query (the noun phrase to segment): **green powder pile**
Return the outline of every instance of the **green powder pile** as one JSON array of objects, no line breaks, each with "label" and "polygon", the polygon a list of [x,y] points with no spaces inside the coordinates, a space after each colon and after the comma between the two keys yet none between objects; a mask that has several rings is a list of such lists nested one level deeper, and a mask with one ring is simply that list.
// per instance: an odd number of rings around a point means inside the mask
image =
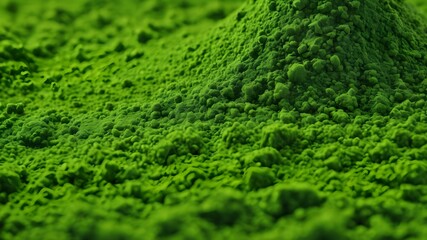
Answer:
[{"label": "green powder pile", "polygon": [[349,239],[426,239],[427,197],[427,4],[420,0],[166,0],[11,0],[0,2],[0,239],[288,239],[292,240]]}]

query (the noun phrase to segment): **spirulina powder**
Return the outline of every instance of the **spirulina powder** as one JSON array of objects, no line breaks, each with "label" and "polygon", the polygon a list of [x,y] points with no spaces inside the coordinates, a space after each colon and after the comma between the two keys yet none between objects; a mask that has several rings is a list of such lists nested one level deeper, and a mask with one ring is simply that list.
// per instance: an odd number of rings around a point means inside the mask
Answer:
[{"label": "spirulina powder", "polygon": [[358,1],[330,0],[268,0],[228,1],[188,0],[168,1],[106,0],[62,2],[18,0],[0,4],[0,206],[0,239],[426,239],[425,227],[427,195],[427,121],[425,100],[427,91],[426,19],[412,4],[397,0]]}]

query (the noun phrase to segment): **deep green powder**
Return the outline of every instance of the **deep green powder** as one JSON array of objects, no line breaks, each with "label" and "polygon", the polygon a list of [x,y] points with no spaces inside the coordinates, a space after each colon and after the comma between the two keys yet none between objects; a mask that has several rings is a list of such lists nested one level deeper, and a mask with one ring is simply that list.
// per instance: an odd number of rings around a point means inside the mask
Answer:
[{"label": "deep green powder", "polygon": [[61,2],[52,0],[12,0],[0,2],[0,239],[299,239],[426,239],[427,199],[427,39],[427,6],[424,1],[380,0],[247,0],[173,0],[85,0]]}]

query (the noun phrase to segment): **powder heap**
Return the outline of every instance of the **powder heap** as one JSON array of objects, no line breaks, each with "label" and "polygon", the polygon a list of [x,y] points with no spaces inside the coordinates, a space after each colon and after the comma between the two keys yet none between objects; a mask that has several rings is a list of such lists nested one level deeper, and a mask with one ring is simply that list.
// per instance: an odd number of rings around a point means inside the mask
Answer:
[{"label": "powder heap", "polygon": [[24,48],[22,42],[20,42],[18,38],[6,30],[4,29],[0,29],[0,62],[1,60],[0,69],[0,86],[2,90],[0,97],[4,98],[7,96],[12,96],[16,94],[10,89],[20,89],[20,91],[27,92],[34,86],[26,80],[36,68],[34,60],[28,50]]},{"label": "powder heap", "polygon": [[[189,75],[201,72],[205,75],[203,87],[191,90],[194,99],[188,105],[210,107],[218,102],[222,104],[241,102],[250,103],[276,111],[283,110],[295,110],[301,113],[323,113],[330,114],[331,108],[340,109],[349,114],[361,115],[361,111],[383,115],[388,115],[394,106],[410,98],[414,101],[424,99],[420,94],[425,94],[425,89],[419,87],[426,77],[426,63],[425,20],[414,13],[413,9],[394,1],[299,1],[261,1],[241,9],[233,23],[224,24],[200,49],[189,58],[202,63],[189,71]],[[174,105],[169,110],[174,111]]]},{"label": "powder heap", "polygon": [[[427,216],[427,119],[425,102],[427,90],[427,19],[410,4],[400,0],[359,1],[329,0],[251,0],[245,1],[211,0],[94,0],[82,0],[62,3],[52,0],[19,0],[0,4],[0,75],[0,239],[315,239],[426,239],[427,232],[424,227]],[[421,1],[412,0],[422,9]]]}]

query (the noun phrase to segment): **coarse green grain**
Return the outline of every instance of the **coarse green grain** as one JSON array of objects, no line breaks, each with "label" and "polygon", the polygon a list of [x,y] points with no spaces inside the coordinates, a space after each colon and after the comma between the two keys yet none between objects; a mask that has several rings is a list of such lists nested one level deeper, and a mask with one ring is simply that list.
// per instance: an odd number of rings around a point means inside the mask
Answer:
[{"label": "coarse green grain", "polygon": [[0,239],[295,239],[426,239],[427,199],[427,25],[427,4],[421,0],[94,0],[59,1],[48,0],[8,0],[0,2]]}]

